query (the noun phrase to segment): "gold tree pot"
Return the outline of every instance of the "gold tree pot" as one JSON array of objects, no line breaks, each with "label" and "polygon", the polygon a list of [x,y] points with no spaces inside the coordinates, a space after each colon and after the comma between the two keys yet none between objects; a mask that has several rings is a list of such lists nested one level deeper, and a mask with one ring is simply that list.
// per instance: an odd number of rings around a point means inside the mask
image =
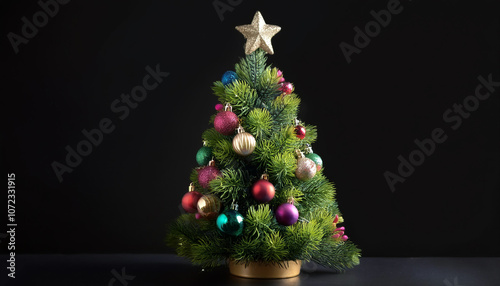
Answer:
[{"label": "gold tree pot", "polygon": [[286,261],[282,262],[283,266],[276,264],[265,262],[259,262],[261,261],[253,262],[249,262],[246,266],[244,262],[237,263],[233,260],[229,260],[229,270],[231,274],[237,276],[247,278],[273,279],[280,278],[288,278],[298,276],[300,273],[301,265],[302,261],[298,260],[294,261]]}]

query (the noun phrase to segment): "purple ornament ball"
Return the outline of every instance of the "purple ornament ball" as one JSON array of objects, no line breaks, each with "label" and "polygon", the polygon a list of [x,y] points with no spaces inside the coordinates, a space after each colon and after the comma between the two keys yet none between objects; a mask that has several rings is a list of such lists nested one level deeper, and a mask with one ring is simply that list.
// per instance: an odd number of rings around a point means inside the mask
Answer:
[{"label": "purple ornament ball", "polygon": [[275,214],[277,220],[279,224],[286,226],[292,225],[297,222],[299,215],[299,213],[296,207],[292,204],[288,203],[283,203],[285,204],[282,204],[276,209]]}]

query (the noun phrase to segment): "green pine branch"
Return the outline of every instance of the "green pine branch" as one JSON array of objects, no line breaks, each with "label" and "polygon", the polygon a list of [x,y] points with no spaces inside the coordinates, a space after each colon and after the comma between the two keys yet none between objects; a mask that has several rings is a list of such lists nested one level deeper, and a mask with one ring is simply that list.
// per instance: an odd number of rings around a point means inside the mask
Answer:
[{"label": "green pine branch", "polygon": [[241,118],[246,116],[256,105],[258,97],[256,90],[250,86],[247,82],[238,80],[235,81],[227,86],[225,86],[219,81],[215,83],[212,89],[220,102],[224,104],[226,103],[230,103],[232,107],[233,112]]},{"label": "green pine branch", "polygon": [[251,186],[251,181],[254,177],[251,176],[246,170],[240,169],[227,169],[222,172],[222,176],[215,179],[210,182],[210,186],[212,193],[216,194],[220,199],[227,203],[226,204],[229,208],[229,203],[233,201],[244,201],[248,199],[248,193],[246,189]]},{"label": "green pine branch", "polygon": [[248,83],[251,87],[255,89],[258,87],[261,76],[267,67],[266,63],[267,59],[266,54],[262,49],[258,49],[252,53],[241,59],[240,63],[235,65],[235,70],[239,78],[244,81]]},{"label": "green pine branch", "polygon": [[254,135],[256,139],[264,138],[268,138],[271,133],[271,128],[273,123],[272,118],[268,110],[266,109],[255,108],[249,113],[245,123],[246,127],[246,131]]},{"label": "green pine branch", "polygon": [[330,238],[325,238],[319,245],[317,250],[313,252],[311,260],[321,265],[340,271],[342,271],[348,268],[351,268],[359,264],[360,251],[355,244],[350,241],[342,242],[337,242]]}]

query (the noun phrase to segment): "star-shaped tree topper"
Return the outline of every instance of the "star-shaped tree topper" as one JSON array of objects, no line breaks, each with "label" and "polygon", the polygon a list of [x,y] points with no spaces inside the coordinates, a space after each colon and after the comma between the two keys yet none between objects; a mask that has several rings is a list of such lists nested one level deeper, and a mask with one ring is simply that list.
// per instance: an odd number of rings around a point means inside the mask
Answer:
[{"label": "star-shaped tree topper", "polygon": [[281,30],[281,27],[274,25],[270,25],[266,24],[260,12],[258,10],[255,14],[251,24],[249,25],[243,25],[235,27],[238,31],[242,33],[247,40],[245,47],[245,52],[247,55],[250,54],[259,48],[261,48],[270,55],[274,54],[273,48],[271,42],[271,38],[277,33]]}]

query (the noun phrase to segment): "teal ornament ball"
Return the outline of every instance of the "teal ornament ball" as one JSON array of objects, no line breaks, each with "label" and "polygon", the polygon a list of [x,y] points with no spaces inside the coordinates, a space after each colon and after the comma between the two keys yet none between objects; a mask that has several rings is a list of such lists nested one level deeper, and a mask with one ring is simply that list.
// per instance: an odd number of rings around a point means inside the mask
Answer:
[{"label": "teal ornament ball", "polygon": [[230,84],[236,80],[238,80],[238,75],[233,71],[226,71],[223,75],[221,81],[222,82],[224,86],[226,86]]},{"label": "teal ornament ball", "polygon": [[244,218],[238,211],[234,210],[227,210],[218,216],[216,223],[218,228],[218,229],[227,234],[235,236],[238,236],[242,234],[244,223]]},{"label": "teal ornament ball", "polygon": [[320,171],[323,165],[323,162],[320,156],[315,153],[308,153],[310,154],[306,154],[305,157],[310,159],[314,161],[317,167],[317,171]]},{"label": "teal ornament ball", "polygon": [[210,147],[204,146],[197,151],[196,158],[197,163],[201,166],[206,166],[209,162],[211,160],[212,154],[212,150]]}]

